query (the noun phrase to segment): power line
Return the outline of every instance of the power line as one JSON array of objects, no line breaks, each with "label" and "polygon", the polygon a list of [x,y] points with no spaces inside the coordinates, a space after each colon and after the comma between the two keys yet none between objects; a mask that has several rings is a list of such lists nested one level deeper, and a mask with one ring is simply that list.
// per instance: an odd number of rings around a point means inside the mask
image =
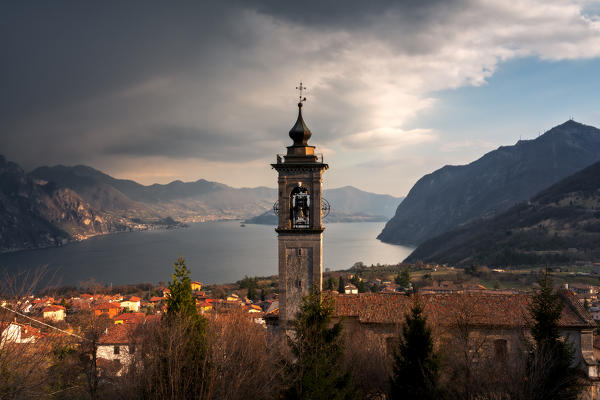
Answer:
[{"label": "power line", "polygon": [[0,307],[6,310],[14,313],[20,316],[40,324],[55,330],[59,331],[68,335],[76,337],[80,339],[89,341],[90,340],[75,334],[61,329],[45,323],[30,317],[26,315],[11,309],[4,306],[0,305]]}]

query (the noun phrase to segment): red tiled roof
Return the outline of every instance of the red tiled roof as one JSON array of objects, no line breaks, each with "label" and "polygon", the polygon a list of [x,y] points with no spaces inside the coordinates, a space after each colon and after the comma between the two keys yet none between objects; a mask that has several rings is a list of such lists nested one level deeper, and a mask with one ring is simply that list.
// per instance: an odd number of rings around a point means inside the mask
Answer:
[{"label": "red tiled roof", "polygon": [[114,318],[114,321],[122,321],[126,324],[136,323],[141,322],[145,319],[145,314],[143,313],[124,313]]},{"label": "red tiled roof", "polygon": [[106,333],[99,338],[98,343],[101,345],[128,344],[130,342],[130,338],[133,331],[137,325],[117,324],[119,325],[110,325],[107,329]]},{"label": "red tiled roof", "polygon": [[21,327],[21,339],[26,339],[32,336],[39,338],[43,337],[43,335],[39,329],[31,326],[15,322],[0,322],[0,332],[3,332],[7,328],[12,325]]},{"label": "red tiled roof", "polygon": [[[509,293],[487,292],[482,292],[421,294],[419,298],[427,317],[435,325],[452,325],[461,320],[476,326],[502,326],[511,327],[527,325],[529,320],[529,313],[530,295],[523,293]],[[409,311],[413,301],[411,297],[402,294],[380,293],[364,293],[356,295],[334,295],[335,303],[335,316],[357,317],[361,323],[403,323],[405,314]],[[593,325],[593,319],[577,304],[567,296],[559,324],[563,327],[588,327]]]},{"label": "red tiled roof", "polygon": [[102,303],[95,306],[95,309],[98,310],[113,308],[121,308],[120,304],[119,303],[115,303],[105,302],[106,303]]},{"label": "red tiled roof", "polygon": [[165,298],[163,297],[159,297],[155,296],[150,298],[150,302],[157,302],[165,300]]},{"label": "red tiled roof", "polygon": [[80,297],[82,299],[93,299],[93,295],[89,294],[81,294]]},{"label": "red tiled roof", "polygon": [[140,298],[136,296],[132,296],[129,300],[131,302],[137,302],[141,301],[141,298]]},{"label": "red tiled roof", "polygon": [[58,305],[49,305],[42,310],[43,313],[48,312],[53,312],[62,310],[66,310],[65,307]]}]

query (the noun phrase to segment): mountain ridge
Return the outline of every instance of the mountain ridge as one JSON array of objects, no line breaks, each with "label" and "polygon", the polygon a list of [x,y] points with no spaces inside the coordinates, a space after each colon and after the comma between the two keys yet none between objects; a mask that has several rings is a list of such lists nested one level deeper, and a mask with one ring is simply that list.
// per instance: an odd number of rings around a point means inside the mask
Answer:
[{"label": "mountain ridge", "polygon": [[453,229],[478,218],[489,218],[506,210],[515,204],[528,199],[536,193],[565,177],[595,162],[600,160],[600,129],[570,120],[551,129],[536,139],[519,141],[513,146],[502,146],[465,165],[448,165],[422,177],[415,184],[377,238],[383,241],[394,244],[417,245],[446,231]]},{"label": "mountain ridge", "polygon": [[461,266],[472,264],[499,265],[538,265],[583,262],[597,262],[600,258],[600,162],[597,162],[541,191],[526,202],[520,203],[494,218],[476,221],[428,240],[415,249],[405,261],[412,262],[420,260],[425,262],[446,263]]}]

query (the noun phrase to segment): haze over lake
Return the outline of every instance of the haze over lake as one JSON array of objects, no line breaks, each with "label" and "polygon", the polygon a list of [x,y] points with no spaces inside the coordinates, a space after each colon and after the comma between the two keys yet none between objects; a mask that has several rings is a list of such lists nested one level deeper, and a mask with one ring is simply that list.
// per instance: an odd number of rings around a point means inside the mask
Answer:
[{"label": "haze over lake", "polygon": [[[168,281],[173,270],[173,262],[180,256],[184,257],[193,279],[208,283],[223,283],[236,281],[246,276],[267,276],[277,274],[277,250],[276,233],[273,226],[248,224],[242,228],[239,221],[192,223],[188,228],[182,229],[120,233],[92,238],[82,242],[69,244],[63,247],[24,251],[0,255],[0,268],[8,267],[11,271],[31,269],[47,264],[50,270],[47,276],[55,275],[54,284],[58,279],[62,285],[76,284],[91,277],[100,282],[108,284],[118,284]],[[323,242],[323,268],[334,270],[348,268],[358,261],[370,264],[398,263],[408,256],[413,249],[407,247],[385,244],[375,239],[385,223],[331,223],[326,225]]]}]

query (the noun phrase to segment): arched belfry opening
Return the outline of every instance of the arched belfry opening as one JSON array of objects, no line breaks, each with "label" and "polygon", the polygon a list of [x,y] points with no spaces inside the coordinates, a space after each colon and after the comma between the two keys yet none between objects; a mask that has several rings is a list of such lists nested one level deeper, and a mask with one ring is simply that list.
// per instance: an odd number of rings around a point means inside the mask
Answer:
[{"label": "arched belfry opening", "polygon": [[[322,198],[322,175],[329,166],[323,162],[323,156],[315,152],[315,147],[307,144],[312,135],[303,118],[302,111],[303,103],[306,99],[300,94],[297,120],[289,132],[289,136],[293,142],[287,149],[286,154],[277,155],[275,164],[270,164],[278,173],[278,199],[273,209],[278,216],[278,224],[276,230],[278,238],[279,288],[279,325],[284,331],[290,327],[290,322],[294,320],[301,306],[303,297],[309,295],[312,290],[322,290],[322,236],[324,229],[322,219],[329,209],[328,203]],[[300,83],[299,90],[305,89]]]},{"label": "arched belfry opening", "polygon": [[310,195],[307,188],[300,186],[296,186],[291,193],[290,204],[291,208],[290,212],[291,222],[291,227],[294,229],[305,229],[310,227]]}]

